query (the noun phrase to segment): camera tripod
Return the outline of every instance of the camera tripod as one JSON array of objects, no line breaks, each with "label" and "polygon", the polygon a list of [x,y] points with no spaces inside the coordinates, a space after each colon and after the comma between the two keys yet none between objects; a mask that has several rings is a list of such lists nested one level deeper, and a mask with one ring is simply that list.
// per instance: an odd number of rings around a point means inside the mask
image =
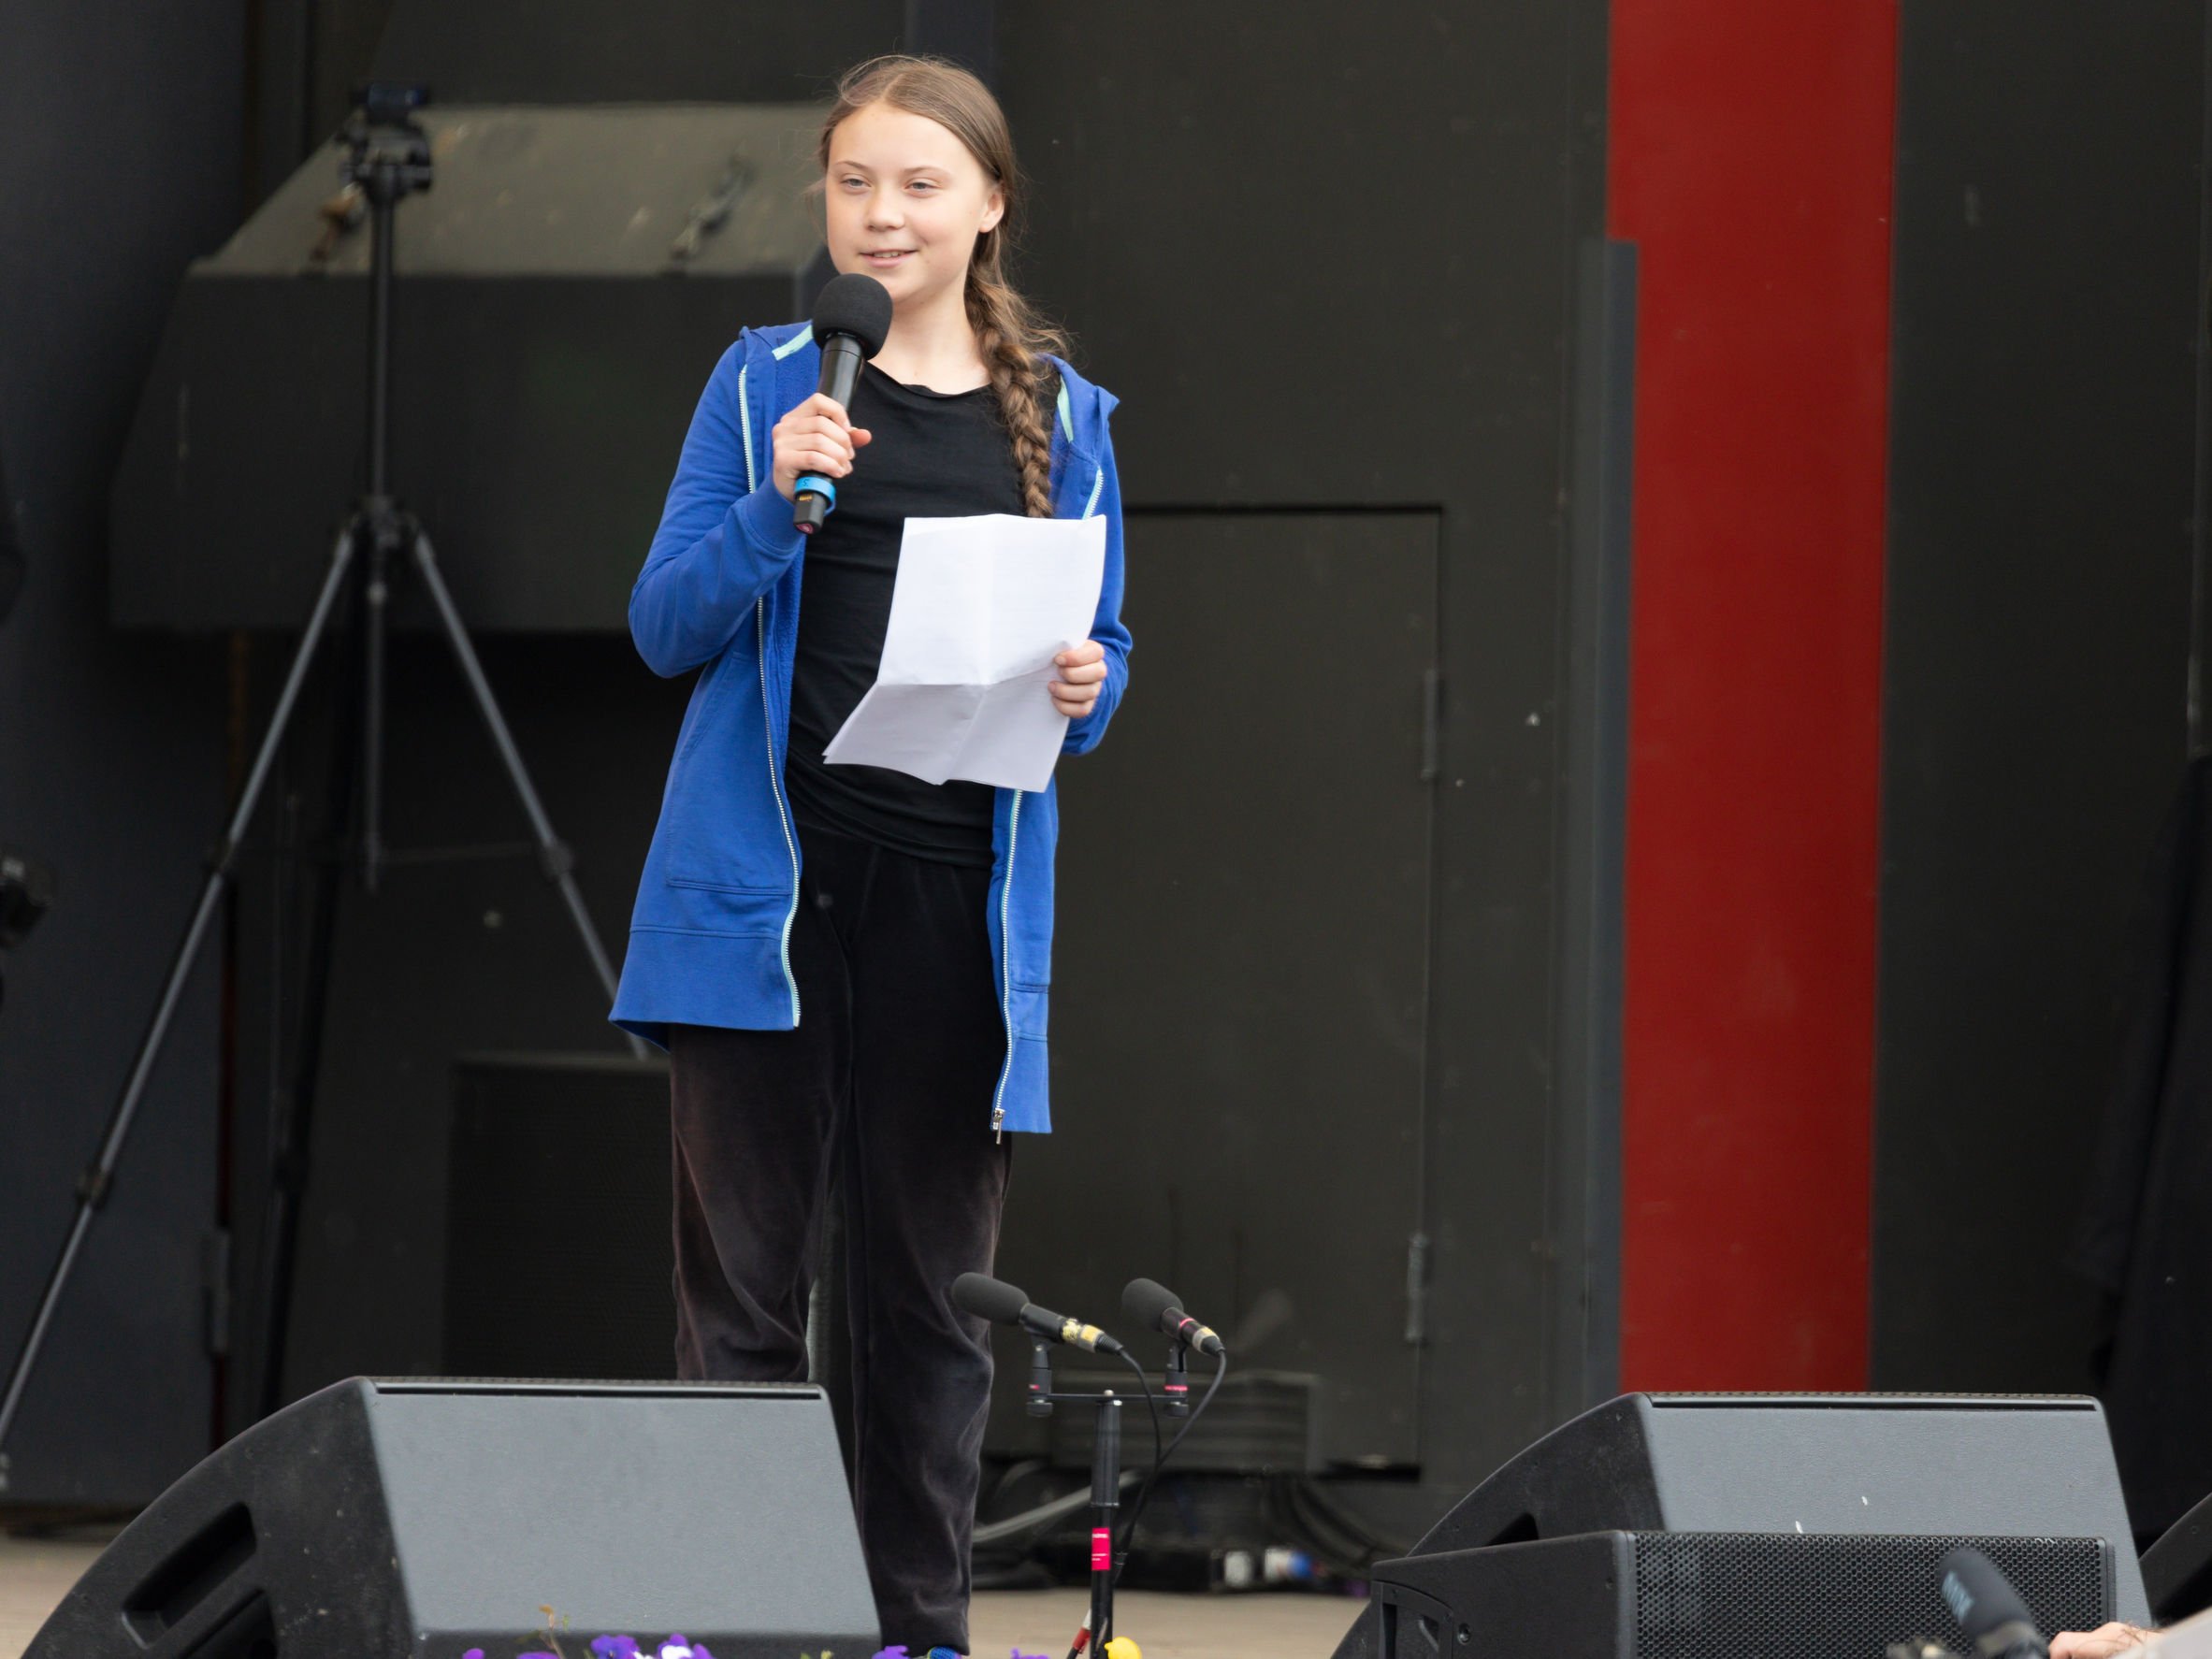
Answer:
[{"label": "camera tripod", "polygon": [[[357,868],[366,891],[373,893],[391,857],[382,835],[385,646],[391,584],[404,569],[419,579],[528,822],[536,858],[561,898],[605,996],[613,1002],[617,981],[574,880],[572,853],[555,833],[438,566],[428,535],[389,488],[393,221],[398,203],[432,183],[428,137],[412,116],[428,97],[424,87],[371,84],[344,132],[351,150],[341,174],[367,200],[372,219],[367,490],[338,534],[266,733],[210,865],[202,889],[94,1162],[80,1179],[74,1220],[0,1399],[0,1449],[4,1449],[56,1307],[94,1219],[111,1190],[113,1173],[187,980],[233,875],[240,848],[297,706],[305,680],[343,599],[355,609],[359,723],[347,729],[332,769],[332,822],[342,832],[357,786],[362,808]],[[329,976],[336,862],[312,931],[305,1000],[305,1031],[272,1161],[272,1182],[264,1232],[260,1407],[264,1415],[280,1407],[286,1322]],[[0,1492],[7,1489],[7,1459],[0,1451]]]}]

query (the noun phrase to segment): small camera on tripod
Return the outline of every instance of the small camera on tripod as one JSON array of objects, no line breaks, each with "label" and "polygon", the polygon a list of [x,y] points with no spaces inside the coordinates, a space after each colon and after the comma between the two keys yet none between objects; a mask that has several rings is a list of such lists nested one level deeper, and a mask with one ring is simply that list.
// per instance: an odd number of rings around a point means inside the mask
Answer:
[{"label": "small camera on tripod", "polygon": [[363,81],[355,84],[355,107],[340,134],[350,151],[340,167],[341,177],[366,193],[373,205],[387,207],[413,191],[428,190],[432,180],[432,160],[428,135],[413,117],[432,100],[428,84],[420,82]]},{"label": "small camera on tripod", "polygon": [[357,109],[369,125],[385,127],[412,127],[413,114],[430,101],[430,90],[426,82],[362,81],[354,85],[354,99]]}]

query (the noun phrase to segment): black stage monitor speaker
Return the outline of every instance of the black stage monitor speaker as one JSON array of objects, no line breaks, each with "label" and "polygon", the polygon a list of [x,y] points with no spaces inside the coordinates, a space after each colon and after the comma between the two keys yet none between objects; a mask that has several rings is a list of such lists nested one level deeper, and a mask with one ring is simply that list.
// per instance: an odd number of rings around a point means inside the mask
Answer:
[{"label": "black stage monitor speaker", "polygon": [[[1375,1567],[1372,1604],[1338,1648],[1338,1659],[1410,1659],[1438,1641],[1467,1659],[1475,1646],[1541,1648],[1550,1659],[1681,1659],[1786,1651],[1808,1659],[1878,1659],[1887,1640],[1959,1638],[1935,1595],[1935,1562],[1955,1543],[1975,1542],[2014,1578],[2048,1630],[2148,1617],[2103,1411],[2087,1397],[1640,1394],[1616,1399],[1569,1422],[1511,1460],[1444,1517],[1406,1558]],[[1569,1600],[1581,1609],[1566,1623],[1556,1610]]]},{"label": "black stage monitor speaker", "polygon": [[861,1659],[879,1646],[873,1603],[826,1398],[813,1386],[515,1382],[356,1378],[325,1389],[242,1434],[172,1486],[103,1552],[33,1641],[25,1659],[455,1659],[475,1647],[493,1659],[550,1648],[548,1628],[572,1655],[601,1635],[631,1635],[643,1646],[678,1632],[724,1659],[784,1659],[826,1649]]},{"label": "black stage monitor speaker", "polygon": [[1888,1643],[1926,1638],[1956,1652],[1973,1648],[1939,1594],[1944,1555],[1962,1542],[1983,1550],[2021,1594],[2041,1629],[2093,1629],[2112,1616],[2114,1549],[2101,1538],[1610,1531],[1411,1558],[1380,1566],[1373,1591],[1381,1652],[1401,1659],[1496,1659],[1540,1652],[1551,1659],[1881,1659]]},{"label": "black stage monitor speaker", "polygon": [[2199,1501],[2142,1553],[2141,1564],[2147,1596],[2155,1617],[2162,1623],[2172,1623],[2212,1608],[2212,1494]]}]

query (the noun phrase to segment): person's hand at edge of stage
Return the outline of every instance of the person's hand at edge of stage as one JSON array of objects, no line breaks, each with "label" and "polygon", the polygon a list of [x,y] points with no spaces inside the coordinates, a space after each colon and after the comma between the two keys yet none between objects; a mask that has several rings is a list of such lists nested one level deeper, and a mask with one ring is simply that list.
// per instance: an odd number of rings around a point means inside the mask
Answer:
[{"label": "person's hand at edge of stage", "polygon": [[2089,1632],[2060,1632],[2052,1637],[2049,1646],[2051,1659],[2109,1659],[2128,1650],[2140,1647],[2153,1639],[2155,1632],[2122,1622],[2110,1622]]}]

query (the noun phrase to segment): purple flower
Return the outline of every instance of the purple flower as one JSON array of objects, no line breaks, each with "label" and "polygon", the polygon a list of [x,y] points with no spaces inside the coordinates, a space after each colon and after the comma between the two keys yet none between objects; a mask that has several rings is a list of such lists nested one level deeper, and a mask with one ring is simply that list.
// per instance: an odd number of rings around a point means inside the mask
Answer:
[{"label": "purple flower", "polygon": [[640,1650],[635,1639],[628,1636],[603,1635],[593,1639],[590,1645],[590,1652],[601,1659],[640,1659]]}]

